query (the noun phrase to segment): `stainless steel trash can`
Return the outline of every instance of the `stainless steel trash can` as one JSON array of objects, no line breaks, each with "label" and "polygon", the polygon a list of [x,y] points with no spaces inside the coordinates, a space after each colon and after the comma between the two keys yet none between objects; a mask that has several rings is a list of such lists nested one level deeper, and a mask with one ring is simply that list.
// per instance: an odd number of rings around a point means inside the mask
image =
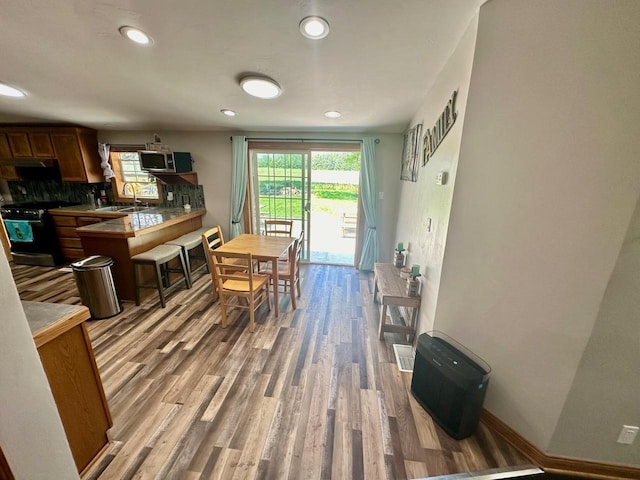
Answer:
[{"label": "stainless steel trash can", "polygon": [[96,255],[82,259],[71,264],[71,265],[82,302],[89,309],[93,319],[102,319],[111,317],[120,313],[122,310],[116,291],[111,270],[113,263],[113,259],[109,257]]}]

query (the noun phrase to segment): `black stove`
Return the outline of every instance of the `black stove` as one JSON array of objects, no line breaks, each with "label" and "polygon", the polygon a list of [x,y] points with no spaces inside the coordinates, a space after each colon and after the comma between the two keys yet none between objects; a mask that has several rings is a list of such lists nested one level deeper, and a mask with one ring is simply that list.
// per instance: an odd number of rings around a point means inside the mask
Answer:
[{"label": "black stove", "polygon": [[3,218],[11,218],[20,219],[20,217],[25,217],[25,219],[33,218],[41,215],[48,210],[68,206],[77,205],[78,203],[63,201],[33,201],[31,202],[21,202],[10,204],[6,204],[0,207],[0,211]]},{"label": "black stove", "polygon": [[11,243],[11,251],[14,263],[33,265],[54,266],[64,263],[64,258],[61,251],[57,236],[54,222],[47,210],[79,204],[65,201],[36,201],[32,202],[23,202],[5,205],[0,208],[0,212]]}]

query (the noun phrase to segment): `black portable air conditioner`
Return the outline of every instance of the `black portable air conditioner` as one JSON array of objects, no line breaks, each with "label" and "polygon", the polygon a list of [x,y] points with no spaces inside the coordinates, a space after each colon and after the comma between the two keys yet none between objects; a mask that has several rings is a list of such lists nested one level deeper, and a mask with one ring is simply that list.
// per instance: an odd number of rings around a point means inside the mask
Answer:
[{"label": "black portable air conditioner", "polygon": [[489,379],[490,369],[488,364],[451,338],[441,332],[435,331],[421,334],[418,339],[411,388],[412,393],[416,399],[438,424],[453,438],[459,440],[471,435],[476,431]]}]

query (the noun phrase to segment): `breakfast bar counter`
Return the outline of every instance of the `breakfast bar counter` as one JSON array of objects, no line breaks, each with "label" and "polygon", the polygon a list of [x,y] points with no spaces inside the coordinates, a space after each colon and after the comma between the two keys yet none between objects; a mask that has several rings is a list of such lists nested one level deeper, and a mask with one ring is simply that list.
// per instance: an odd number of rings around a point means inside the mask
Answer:
[{"label": "breakfast bar counter", "polygon": [[114,259],[112,270],[117,293],[121,300],[135,301],[136,295],[133,266],[131,261],[131,257],[201,228],[202,224],[202,217],[207,211],[203,208],[198,208],[187,210],[180,208],[158,208],[145,209],[129,213],[126,216],[77,228],[76,231],[80,238],[85,255],[103,255]]},{"label": "breakfast bar counter", "polygon": [[104,222],[81,227],[76,230],[81,238],[91,237],[106,238],[125,238],[138,237],[182,223],[195,220],[200,222],[200,226],[194,229],[201,228],[201,217],[207,212],[203,208],[186,211],[182,208],[151,208],[129,213],[126,216],[117,218]]}]

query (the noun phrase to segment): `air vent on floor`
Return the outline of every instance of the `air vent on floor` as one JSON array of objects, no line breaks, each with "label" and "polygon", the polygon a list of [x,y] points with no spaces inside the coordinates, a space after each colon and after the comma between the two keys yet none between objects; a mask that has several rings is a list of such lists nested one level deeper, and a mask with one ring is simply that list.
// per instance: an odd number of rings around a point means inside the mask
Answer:
[{"label": "air vent on floor", "polygon": [[414,364],[415,353],[411,345],[407,345],[397,344],[393,344],[393,347],[396,359],[396,362],[400,371],[405,372],[412,372]]}]

